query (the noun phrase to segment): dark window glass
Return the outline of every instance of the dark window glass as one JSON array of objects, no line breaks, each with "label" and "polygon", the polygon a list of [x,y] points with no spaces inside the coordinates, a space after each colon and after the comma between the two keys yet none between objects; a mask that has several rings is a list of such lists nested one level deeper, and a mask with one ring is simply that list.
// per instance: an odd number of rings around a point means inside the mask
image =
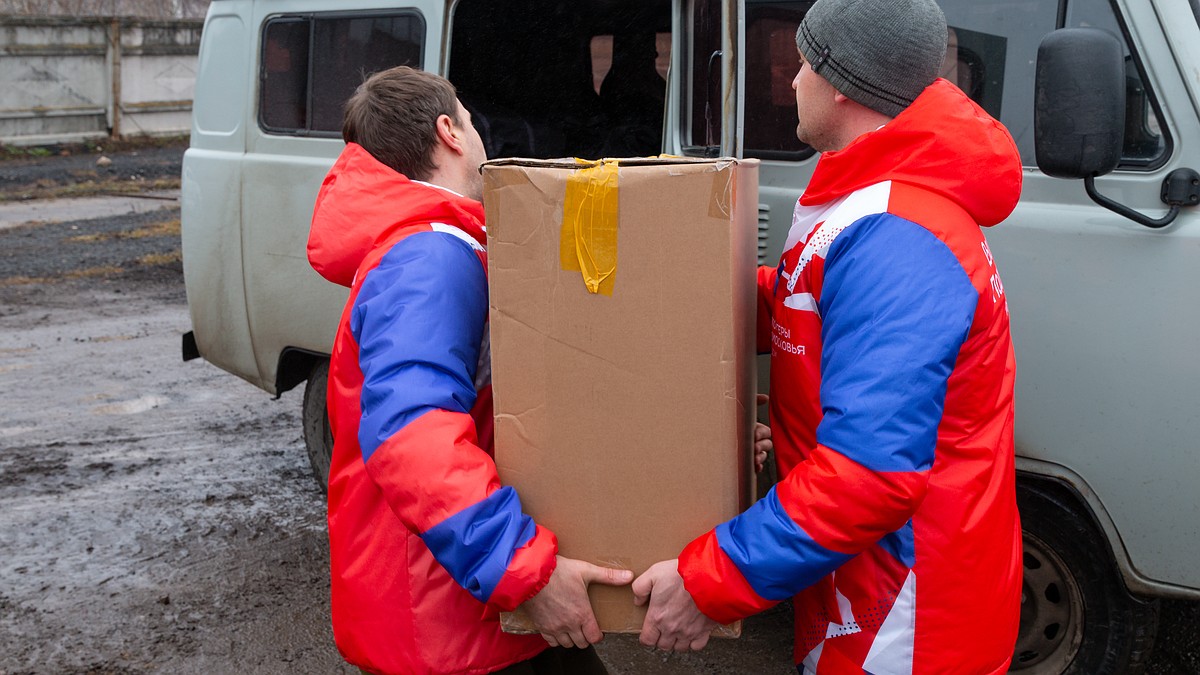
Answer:
[{"label": "dark window glass", "polygon": [[797,29],[804,15],[813,4],[813,0],[800,1],[755,1],[746,3],[746,59],[744,97],[744,156],[779,159],[801,159],[814,153],[811,148],[796,138],[797,114],[795,93],[791,86],[800,65],[795,38]]},{"label": "dark window glass", "polygon": [[281,20],[271,22],[266,29],[262,58],[261,87],[261,117],[263,125],[270,128],[287,129],[307,129],[307,88],[309,53],[309,22],[305,20]]},{"label": "dark window glass", "polygon": [[589,158],[655,155],[661,151],[663,114],[667,84],[664,76],[670,56],[671,13],[668,0],[608,0],[601,2],[570,0],[525,0],[517,5],[486,0],[460,0],[454,10],[448,73],[483,140],[489,157],[518,156],[544,158],[571,156]]},{"label": "dark window glass", "polygon": [[947,56],[940,75],[956,84],[991,115],[1001,121],[1013,136],[1025,165],[1034,165],[1033,118],[1033,86],[1037,49],[1042,37],[1054,29],[1058,18],[1058,3],[1026,0],[940,0],[949,25]]},{"label": "dark window glass", "polygon": [[1002,116],[1007,47],[1008,41],[1006,37],[951,25],[948,29],[947,53],[940,76],[954,83],[991,115],[998,119]]},{"label": "dark window glass", "polygon": [[1073,0],[1068,4],[1066,27],[1090,27],[1105,30],[1119,38],[1124,46],[1125,54],[1126,103],[1124,141],[1120,166],[1132,168],[1156,166],[1166,155],[1168,145],[1157,104],[1143,77],[1139,64],[1130,49],[1128,41],[1109,0]]},{"label": "dark window glass", "polygon": [[[791,86],[799,65],[795,39],[796,29],[815,0],[748,0],[746,7],[746,66],[745,70],[743,151],[746,157],[801,160],[812,155],[814,150],[796,138],[796,108],[795,93]],[[947,38],[947,54],[940,75],[958,86],[992,115],[1000,118],[1004,111],[1003,98],[1010,54],[1008,32],[1022,30],[1023,21],[1033,21],[1028,2],[1018,8],[1011,2],[979,2],[975,0],[942,0],[950,22]],[[1022,111],[1016,125],[1022,128],[1032,124],[1032,100],[1026,109],[1013,108],[1011,112]],[[1055,16],[1052,6],[1049,11],[1038,9],[1037,17],[1051,30]],[[1036,39],[1026,40],[1036,52]],[[1028,151],[1032,154],[1032,140],[1030,136]],[[1028,75],[1032,76],[1031,60]]]},{"label": "dark window glass", "polygon": [[275,19],[268,22],[264,33],[261,78],[260,119],[263,127],[274,132],[328,136],[340,136],[344,103],[359,84],[372,73],[399,65],[421,68],[425,26],[421,16],[411,11],[380,16],[313,15]]}]

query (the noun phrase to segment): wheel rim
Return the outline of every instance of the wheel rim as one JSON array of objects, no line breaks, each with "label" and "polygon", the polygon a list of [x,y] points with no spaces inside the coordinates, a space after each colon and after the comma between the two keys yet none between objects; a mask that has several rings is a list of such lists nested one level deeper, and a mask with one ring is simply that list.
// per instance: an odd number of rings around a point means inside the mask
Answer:
[{"label": "wheel rim", "polygon": [[1021,602],[1020,628],[1010,671],[1018,671],[1032,675],[1062,673],[1074,659],[1082,642],[1084,622],[1082,594],[1074,576],[1059,556],[1041,540],[1027,532],[1024,536],[1024,569]]}]

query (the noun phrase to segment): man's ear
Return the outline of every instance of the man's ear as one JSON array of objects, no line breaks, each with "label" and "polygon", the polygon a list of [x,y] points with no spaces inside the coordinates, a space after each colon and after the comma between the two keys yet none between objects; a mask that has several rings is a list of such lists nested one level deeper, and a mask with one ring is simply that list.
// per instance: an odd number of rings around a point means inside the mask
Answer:
[{"label": "man's ear", "polygon": [[439,141],[450,150],[460,155],[465,154],[466,150],[462,131],[459,127],[449,115],[443,114],[436,119],[435,128]]},{"label": "man's ear", "polygon": [[841,104],[846,102],[850,100],[846,95],[839,91],[835,91],[834,99],[836,103]]}]

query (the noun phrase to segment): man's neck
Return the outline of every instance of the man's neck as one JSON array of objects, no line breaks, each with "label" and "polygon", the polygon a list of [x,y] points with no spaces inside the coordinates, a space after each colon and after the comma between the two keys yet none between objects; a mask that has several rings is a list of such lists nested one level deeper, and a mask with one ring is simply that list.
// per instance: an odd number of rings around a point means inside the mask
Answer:
[{"label": "man's neck", "polygon": [[445,157],[435,157],[437,167],[429,176],[425,182],[435,186],[449,191],[459,196],[480,201],[478,194],[479,188],[477,180],[474,184],[461,163]]},{"label": "man's neck", "polygon": [[879,130],[893,119],[883,114],[860,105],[855,104],[852,108],[847,108],[844,112],[846,113],[845,122],[842,127],[842,133],[837,150],[842,150],[862,136]]},{"label": "man's neck", "polygon": [[413,180],[413,182],[442,190],[459,197],[465,197],[463,194],[455,190],[435,182],[431,179],[430,181]]}]

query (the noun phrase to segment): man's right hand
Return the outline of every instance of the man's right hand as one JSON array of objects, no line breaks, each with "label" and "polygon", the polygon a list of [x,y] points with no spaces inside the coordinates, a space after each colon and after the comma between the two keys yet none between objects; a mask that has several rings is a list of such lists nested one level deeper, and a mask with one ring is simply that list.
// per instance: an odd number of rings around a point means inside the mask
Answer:
[{"label": "man's right hand", "polygon": [[632,571],[601,567],[584,561],[557,556],[556,567],[545,587],[522,605],[545,640],[552,646],[574,647],[583,648],[600,641],[603,636],[595,619],[587,594],[588,584],[595,583],[618,586],[630,583],[634,577]]}]

